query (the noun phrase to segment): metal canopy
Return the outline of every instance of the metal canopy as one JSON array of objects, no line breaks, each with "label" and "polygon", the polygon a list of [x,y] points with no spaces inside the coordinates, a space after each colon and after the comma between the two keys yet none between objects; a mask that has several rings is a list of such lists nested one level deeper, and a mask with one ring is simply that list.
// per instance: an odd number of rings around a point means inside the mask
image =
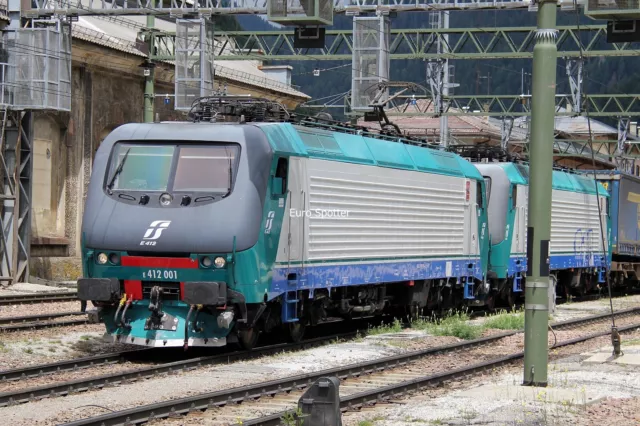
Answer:
[{"label": "metal canopy", "polygon": [[[88,16],[95,15],[170,15],[175,17],[220,15],[221,14],[267,14],[267,0],[200,0],[198,4],[191,0],[162,0],[152,8],[151,0],[130,0],[125,3],[121,0],[115,3],[105,0],[34,0],[34,7],[24,13],[25,17],[64,15]],[[378,10],[393,11],[471,10],[514,9],[529,9],[531,5],[531,0],[409,0],[333,0],[334,14],[374,12]],[[573,9],[573,0],[559,0],[558,5],[564,9]],[[306,13],[301,7],[287,9],[289,13]],[[583,4],[584,0],[578,0],[578,4]]]}]

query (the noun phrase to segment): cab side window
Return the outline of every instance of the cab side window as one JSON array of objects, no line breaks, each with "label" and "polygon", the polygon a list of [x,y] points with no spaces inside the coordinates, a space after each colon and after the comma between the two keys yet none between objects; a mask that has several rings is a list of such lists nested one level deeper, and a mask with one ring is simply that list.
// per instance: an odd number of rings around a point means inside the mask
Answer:
[{"label": "cab side window", "polygon": [[286,192],[287,188],[288,164],[288,158],[279,158],[277,164],[275,177],[280,178],[282,183],[281,192],[283,194]]}]

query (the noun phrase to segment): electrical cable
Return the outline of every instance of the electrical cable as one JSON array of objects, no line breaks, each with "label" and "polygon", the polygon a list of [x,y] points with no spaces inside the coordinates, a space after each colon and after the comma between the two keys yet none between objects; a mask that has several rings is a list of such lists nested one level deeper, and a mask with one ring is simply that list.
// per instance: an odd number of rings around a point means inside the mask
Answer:
[{"label": "electrical cable", "polygon": [[[591,153],[593,177],[597,203],[600,228],[600,235],[603,248],[604,258],[603,266],[605,280],[608,290],[612,327],[612,341],[614,348],[614,355],[620,355],[620,338],[616,328],[611,286],[610,280],[608,275],[607,260],[608,258],[607,241],[604,228],[602,214],[602,209],[598,187],[595,158],[595,153],[593,149],[593,137],[589,112],[589,106],[590,102],[587,101],[585,107],[585,115],[587,120],[588,130],[588,139]],[[579,10],[577,4],[577,0],[573,0],[574,5],[576,12],[576,22],[579,34],[580,28],[580,19]],[[584,61],[582,44],[582,40],[579,40],[580,60]],[[585,98],[587,100],[587,95],[582,88]]]},{"label": "electrical cable", "polygon": [[556,346],[557,342],[557,336],[553,328],[550,323],[548,323],[548,327],[549,329],[552,333],[554,337],[554,342],[550,349],[552,349]]}]

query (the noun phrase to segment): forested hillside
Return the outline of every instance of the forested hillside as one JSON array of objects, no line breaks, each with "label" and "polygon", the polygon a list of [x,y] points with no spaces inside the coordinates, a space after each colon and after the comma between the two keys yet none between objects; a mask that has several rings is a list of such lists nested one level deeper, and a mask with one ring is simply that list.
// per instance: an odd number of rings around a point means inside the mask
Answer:
[{"label": "forested hillside", "polygon": [[[531,73],[531,60],[491,60],[456,60],[451,62],[455,67],[455,82],[461,85],[455,89],[455,94],[465,95],[484,94],[521,94],[522,72]],[[584,83],[587,93],[640,93],[640,53],[638,57],[610,58],[592,58],[587,60]],[[344,62],[306,60],[289,63],[294,67],[292,82],[304,92],[315,98],[320,98],[350,90],[351,65],[333,70],[321,72],[321,77],[314,77],[312,72],[315,67],[321,70],[345,64]],[[450,28],[471,28],[504,26],[513,27],[536,26],[536,14],[525,11],[483,11],[481,12],[450,12]],[[393,60],[391,64],[391,79],[398,81],[411,81],[425,84],[425,62],[416,60],[398,61]],[[392,28],[429,28],[429,14],[425,12],[399,13],[391,22]],[[253,16],[243,16],[238,18],[239,25],[245,30],[267,30],[276,28],[260,18]],[[569,93],[569,86],[565,71],[565,61],[558,59],[558,93]],[[576,25],[576,12],[559,12],[558,17],[558,25]],[[334,23],[336,29],[352,29],[352,18],[345,16],[336,16]],[[593,21],[581,15],[581,24],[604,24],[604,21]],[[525,92],[530,88],[530,79],[526,77],[524,86]],[[568,50],[578,50],[574,44],[564,46]],[[637,48],[640,52],[640,43],[636,43]]]}]

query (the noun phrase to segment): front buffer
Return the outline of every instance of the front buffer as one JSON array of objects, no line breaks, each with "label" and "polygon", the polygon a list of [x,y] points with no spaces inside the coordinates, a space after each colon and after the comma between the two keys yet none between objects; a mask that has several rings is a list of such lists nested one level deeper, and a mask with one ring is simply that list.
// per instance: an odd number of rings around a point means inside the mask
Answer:
[{"label": "front buffer", "polygon": [[[107,334],[116,342],[153,347],[185,347],[194,346],[217,347],[226,345],[228,336],[237,321],[243,322],[246,312],[243,296],[227,286],[226,268],[216,269],[203,269],[198,255],[191,258],[160,258],[123,256],[118,266],[98,267],[94,269],[94,278],[83,278],[78,281],[78,299],[92,302],[97,308],[97,321],[105,323]],[[170,280],[184,276],[186,280],[174,281]]]}]

